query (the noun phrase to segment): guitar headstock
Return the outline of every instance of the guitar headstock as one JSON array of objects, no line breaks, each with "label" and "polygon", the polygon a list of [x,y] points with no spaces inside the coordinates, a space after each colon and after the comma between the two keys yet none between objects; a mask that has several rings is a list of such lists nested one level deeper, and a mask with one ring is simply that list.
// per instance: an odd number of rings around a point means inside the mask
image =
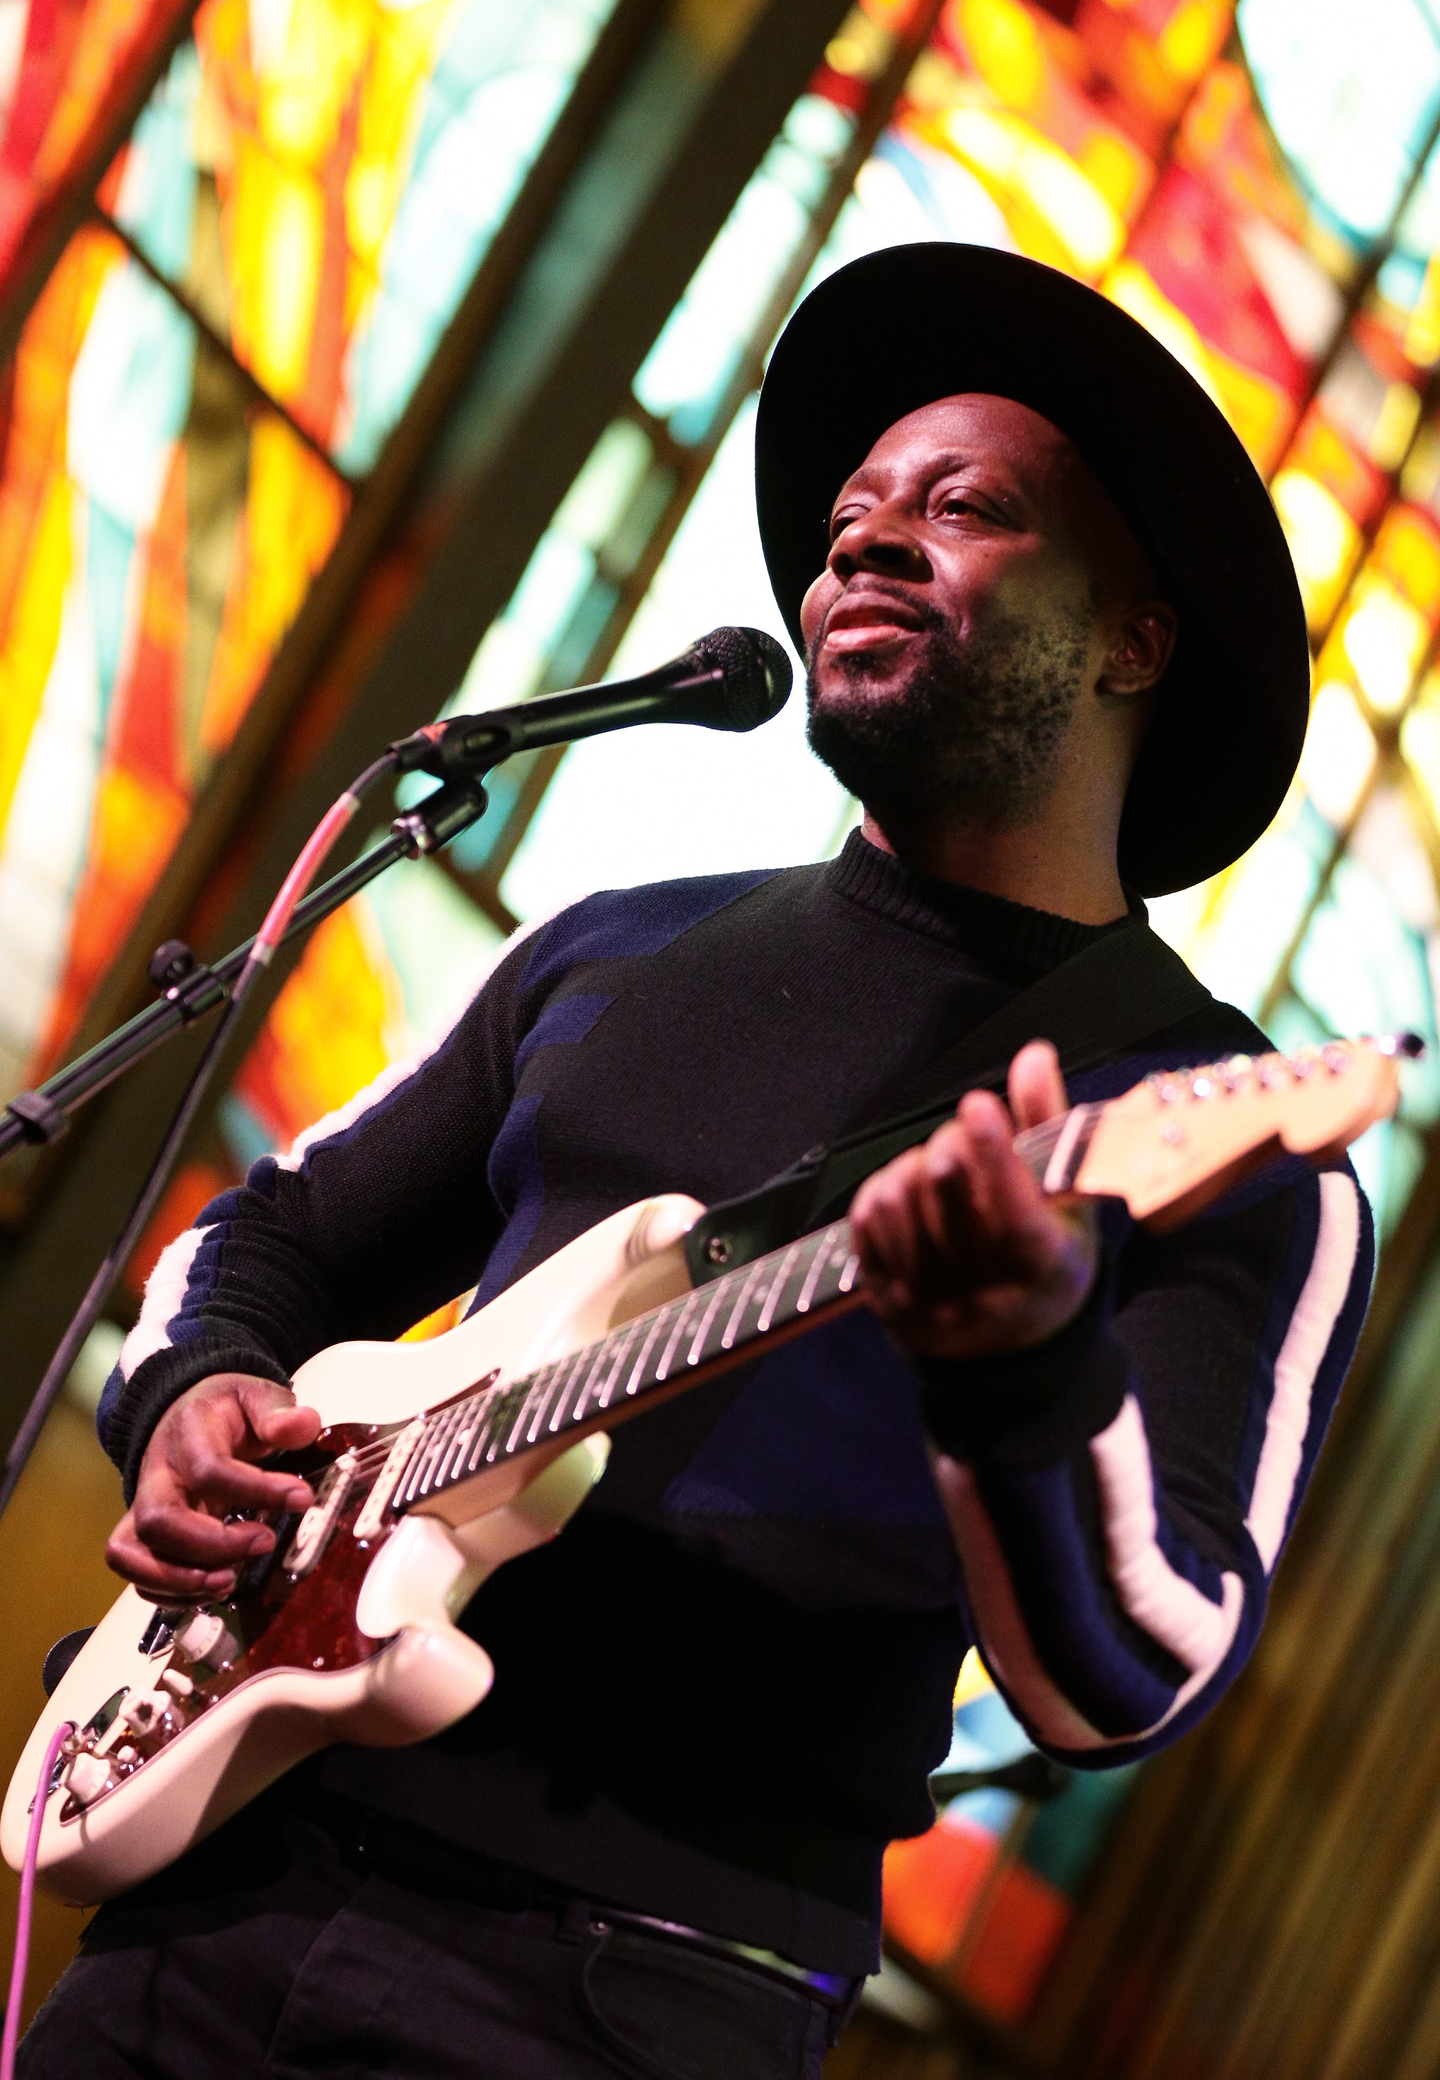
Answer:
[{"label": "guitar headstock", "polygon": [[1410,1034],[1382,1038],[1335,1041],[1288,1055],[1236,1056],[1215,1065],[1154,1075],[1102,1108],[1073,1187],[1085,1195],[1123,1198],[1135,1218],[1157,1228],[1180,1224],[1230,1188],[1239,1178],[1286,1151],[1319,1163],[1338,1155],[1376,1121],[1390,1115],[1399,1099],[1398,1062],[1421,1053],[1423,1044]]}]

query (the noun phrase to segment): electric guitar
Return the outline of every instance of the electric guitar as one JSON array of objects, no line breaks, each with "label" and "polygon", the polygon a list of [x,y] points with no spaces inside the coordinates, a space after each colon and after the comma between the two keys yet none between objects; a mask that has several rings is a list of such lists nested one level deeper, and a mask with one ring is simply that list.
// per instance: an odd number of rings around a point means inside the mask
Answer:
[{"label": "electric guitar", "polygon": [[[603,1471],[612,1426],[726,1367],[865,1301],[859,1263],[845,1219],[693,1287],[682,1239],[703,1208],[688,1196],[664,1195],[618,1212],[572,1242],[462,1325],[426,1343],[340,1343],[310,1358],[293,1379],[298,1402],[317,1408],[325,1427],[302,1466],[316,1493],[310,1510],[277,1523],[274,1551],[248,1564],[228,1600],[161,1609],[127,1587],[60,1680],[17,1765],[0,1820],[0,1850],[19,1869],[48,1739],[64,1721],[74,1722],[46,1792],[37,1877],[49,1892],[85,1904],[123,1891],[170,1862],[305,1756],[335,1741],[395,1746],[433,1736],[479,1704],[495,1679],[490,1657],[453,1622],[493,1568],[558,1533]],[[1417,1050],[1405,1039],[1350,1042],[1154,1076],[1110,1103],[1081,1105],[1017,1137],[1016,1146],[1048,1192],[1122,1198],[1137,1221],[1174,1226],[1283,1150],[1325,1162],[1396,1105],[1398,1057]]]}]

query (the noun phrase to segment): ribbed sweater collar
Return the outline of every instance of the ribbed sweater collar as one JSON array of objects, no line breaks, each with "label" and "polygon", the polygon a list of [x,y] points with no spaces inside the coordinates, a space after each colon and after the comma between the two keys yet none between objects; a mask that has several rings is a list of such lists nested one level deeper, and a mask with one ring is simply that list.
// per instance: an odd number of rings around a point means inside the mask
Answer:
[{"label": "ribbed sweater collar", "polygon": [[1042,974],[1108,933],[1145,921],[1144,904],[1131,894],[1129,916],[1095,927],[984,892],[918,874],[868,841],[857,828],[825,870],[831,888],[863,908],[898,925],[944,941],[980,959]]}]

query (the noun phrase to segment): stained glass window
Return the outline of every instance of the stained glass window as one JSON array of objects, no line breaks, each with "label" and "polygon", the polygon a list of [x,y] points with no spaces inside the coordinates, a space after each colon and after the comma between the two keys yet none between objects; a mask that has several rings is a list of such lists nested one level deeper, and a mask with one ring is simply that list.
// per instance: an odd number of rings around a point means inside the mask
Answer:
[{"label": "stained glass window", "polygon": [[[1153,905],[1153,918],[1216,991],[1254,1012],[1281,1042],[1408,1024],[1432,1041],[1432,1062],[1408,1070],[1402,1114],[1362,1142],[1356,1158],[1388,1234],[1400,1217],[1440,1116],[1434,999],[1440,937],[1440,34],[1428,0],[1375,0],[1360,39],[1341,0],[1097,0],[863,0],[844,22],[560,506],[450,705],[467,709],[661,661],[709,626],[732,618],[782,633],[760,566],[748,481],[753,399],[770,343],[806,282],[860,251],[935,236],[1013,247],[1093,283],[1158,335],[1216,398],[1270,484],[1304,591],[1316,663],[1312,720],[1300,774],[1272,830],[1225,875]],[[443,318],[401,285],[401,201],[387,175],[354,195],[315,141],[273,131],[247,84],[247,55],[213,0],[107,196],[116,228],[80,239],[34,387],[34,425],[59,423],[109,264],[158,343],[142,364],[222,368],[266,390],[249,420],[343,511],[348,476],[366,467]],[[393,877],[318,934],[228,1100],[224,1128],[236,1163],[344,1097],[445,1007],[426,993],[491,957],[505,929],[597,885],[822,855],[840,842],[854,809],[804,749],[799,701],[750,739],[654,729],[517,762],[495,776],[492,813],[440,864]],[[1003,1798],[960,1802],[886,1868],[889,1940],[998,2027],[1020,2022],[1043,1983],[1127,1777],[1081,1778],[1044,1810]],[[342,54],[354,81],[382,62],[414,84],[394,154],[418,165],[448,105],[425,7]],[[224,258],[242,236],[257,254],[324,250],[337,269],[273,319],[234,292]],[[955,1762],[1006,1759],[1024,1738],[973,1664],[957,1698]],[[83,701],[57,703],[12,738],[27,759],[98,741]],[[182,557],[146,588],[140,625],[175,643],[175,605],[201,582]],[[26,539],[53,557],[70,556],[71,519],[39,475]],[[15,667],[61,640],[53,586],[13,625]],[[114,607],[66,636],[99,659],[138,644]],[[179,442],[185,414],[161,384],[148,404],[151,448]],[[168,494],[138,442],[124,511]],[[500,177],[467,199],[479,240],[504,204]],[[514,107],[518,162],[543,124],[522,94]],[[187,677],[191,761],[211,694]],[[573,9],[554,35],[584,41]],[[536,10],[536,50],[555,25]],[[45,826],[38,782],[29,826]]]},{"label": "stained glass window", "polygon": [[[535,0],[498,10],[479,0],[428,0],[403,8],[369,0],[206,0],[127,144],[100,184],[93,221],[72,238],[22,331],[0,435],[0,1096],[44,1074],[75,1030],[98,979],[118,953],[344,525],[356,481],[372,467],[608,15],[612,0]],[[37,119],[24,59],[5,131],[12,143]],[[30,8],[27,37],[43,14],[96,36],[101,9]],[[35,165],[64,167],[47,141]]]}]

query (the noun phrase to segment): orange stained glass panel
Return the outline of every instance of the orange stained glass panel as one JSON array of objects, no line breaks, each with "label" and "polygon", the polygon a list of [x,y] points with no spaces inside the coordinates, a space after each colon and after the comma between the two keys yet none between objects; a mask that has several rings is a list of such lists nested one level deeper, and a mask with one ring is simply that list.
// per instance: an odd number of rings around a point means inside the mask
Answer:
[{"label": "orange stained glass panel", "polygon": [[0,290],[4,284],[35,220],[93,148],[118,91],[142,71],[189,13],[194,0],[27,0],[18,64],[0,123]]},{"label": "orange stained glass panel", "polygon": [[1062,1891],[1019,1861],[1003,1873],[991,1896],[972,1951],[949,1975],[958,1989],[995,2021],[1012,2025],[1024,2020],[1075,1912],[1071,1902]]},{"label": "orange stained glass panel", "polygon": [[1395,503],[1386,514],[1378,532],[1369,565],[1392,582],[1399,592],[1433,625],[1440,620],[1440,525],[1429,515],[1409,504]]},{"label": "orange stained glass panel", "polygon": [[1294,183],[1281,163],[1255,103],[1249,82],[1241,66],[1223,60],[1211,70],[1188,101],[1174,144],[1176,163],[1203,171],[1211,185],[1241,211],[1253,213],[1298,239],[1306,230],[1306,210]]},{"label": "orange stained glass panel", "polygon": [[122,1274],[122,1283],[138,1302],[162,1249],[175,1237],[191,1227],[206,1204],[236,1181],[233,1177],[207,1162],[196,1161],[183,1165],[172,1178],[151,1221],[140,1238]]},{"label": "orange stained glass panel", "polygon": [[246,1059],[234,1087],[277,1147],[286,1147],[306,1126],[347,1102],[385,1068],[391,1058],[404,1013],[401,990],[362,897],[345,906],[317,928]]},{"label": "orange stained glass panel", "polygon": [[1329,421],[1321,405],[1311,405],[1297,433],[1286,461],[1289,466],[1304,471],[1322,485],[1361,529],[1371,526],[1383,509],[1390,490],[1385,475],[1351,446]]},{"label": "orange stained glass panel", "polygon": [[893,1842],[885,1853],[883,1868],[883,1924],[886,1932],[921,1963],[939,1967],[950,1957],[963,1936],[967,1922],[999,1854],[999,1839],[989,1830],[956,1816],[938,1821],[924,1836]]},{"label": "orange stained glass panel", "polygon": [[11,1090],[53,1065],[163,872],[214,759],[223,753],[343,522],[349,493],[278,416],[252,405],[192,325],[104,229],[88,228],[72,239],[22,332],[0,420],[0,1080]]},{"label": "orange stained glass panel", "polygon": [[614,0],[519,0],[503,10],[484,0],[293,0],[278,9],[255,0],[202,0],[192,42],[180,51],[106,190],[117,219],[167,279],[186,289],[253,375],[349,473],[362,474],[372,466],[599,33]]}]

